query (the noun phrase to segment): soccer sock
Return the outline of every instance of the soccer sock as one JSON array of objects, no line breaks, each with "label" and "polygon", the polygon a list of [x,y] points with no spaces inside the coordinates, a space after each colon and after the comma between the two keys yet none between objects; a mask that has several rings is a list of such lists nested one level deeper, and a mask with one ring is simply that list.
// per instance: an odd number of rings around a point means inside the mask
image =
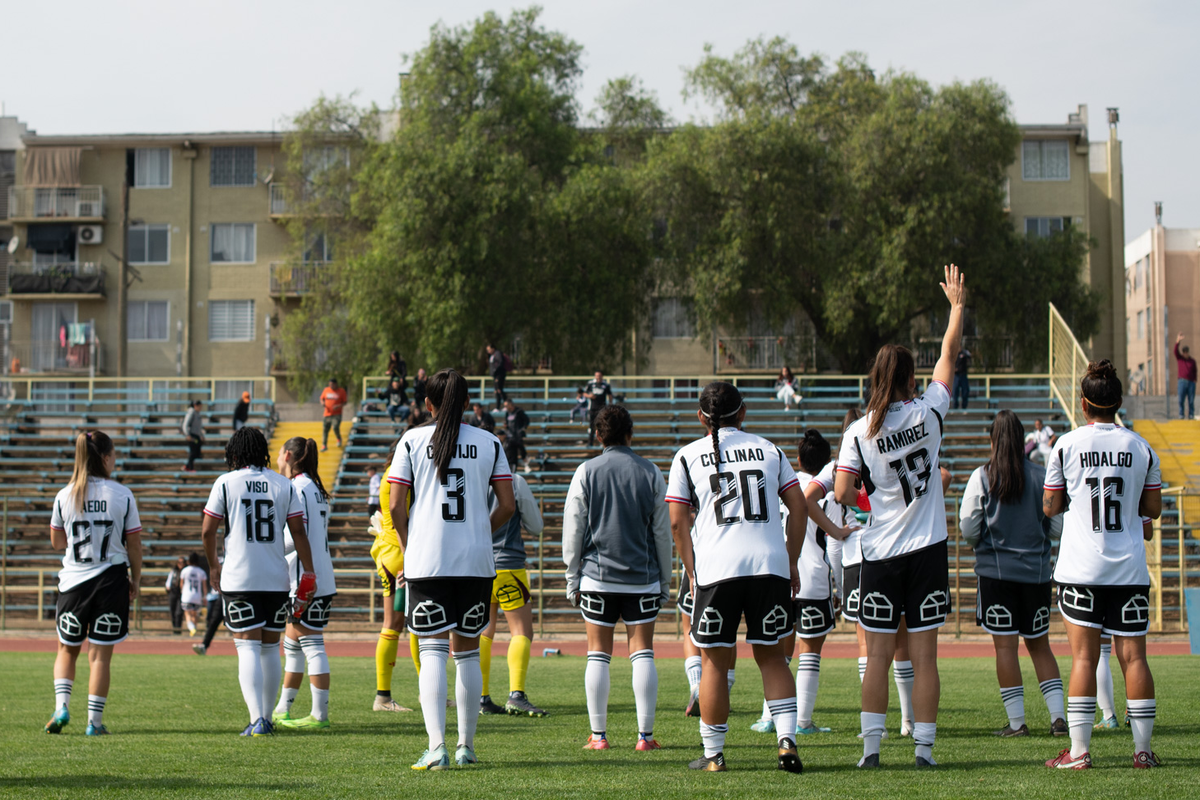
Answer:
[{"label": "soccer sock", "polygon": [[712,757],[723,752],[726,735],[728,731],[728,724],[709,725],[701,721],[700,726],[700,731],[703,743],[705,757]]},{"label": "soccer sock", "polygon": [[728,690],[731,692],[735,682],[735,669],[729,669],[727,673],[727,680]]},{"label": "soccer sock", "polygon": [[275,699],[281,685],[282,675],[282,663],[280,655],[278,642],[272,643],[260,642],[260,657],[262,665],[262,701],[261,706],[265,717],[273,705],[271,701]]},{"label": "soccer sock", "polygon": [[377,682],[377,694],[383,696],[390,697],[391,691],[392,678],[397,657],[399,632],[385,628],[380,632],[375,655]]},{"label": "soccer sock", "polygon": [[[447,685],[447,663],[449,656],[449,644],[447,639],[420,638],[418,643],[424,668],[420,671],[418,680],[420,701],[429,743],[428,747],[431,751],[444,743]],[[473,702],[469,707],[474,714],[478,712],[477,707]]]},{"label": "soccer sock", "polygon": [[1076,758],[1088,752],[1090,747],[1090,742],[1093,726],[1096,703],[1096,697],[1069,697],[1067,704],[1067,719],[1069,727],[1071,743],[1071,757]]},{"label": "soccer sock", "polygon": [[262,700],[263,694],[263,678],[261,644],[258,640],[242,639],[234,639],[238,660],[239,683],[252,724],[265,716]]},{"label": "soccer sock", "polygon": [[764,697],[760,719],[766,719],[770,718],[770,711],[768,702]]},{"label": "soccer sock", "polygon": [[283,645],[285,665],[285,671],[289,673],[294,673],[303,674],[305,669],[305,664],[304,653],[302,649],[300,641],[285,636],[283,639]]},{"label": "soccer sock", "polygon": [[479,639],[480,662],[481,674],[482,678],[481,691],[482,696],[490,696],[490,671],[491,663],[493,638],[481,635]]},{"label": "soccer sock", "polygon": [[861,684],[864,678],[867,666],[868,658],[864,656],[858,658],[858,674]]},{"label": "soccer sock", "polygon": [[1113,684],[1113,677],[1110,662],[1112,647],[1111,643],[1101,643],[1099,660],[1096,669],[1097,703],[1101,711],[1103,718],[1108,719],[1116,716]]},{"label": "soccer sock", "polygon": [[328,657],[326,653],[322,634],[315,634],[300,637],[299,644],[302,651],[309,676],[325,675],[329,674],[330,670]]},{"label": "soccer sock", "polygon": [[860,718],[862,731],[863,751],[864,760],[867,756],[880,754],[880,742],[885,729],[886,719],[886,713],[880,713],[860,712]]},{"label": "soccer sock", "polygon": [[409,637],[410,653],[410,657],[414,665],[416,673],[420,676],[421,668],[421,656],[419,643],[421,639],[414,633],[410,633]]},{"label": "soccer sock", "polygon": [[310,684],[310,688],[312,699],[311,717],[323,721],[328,719],[328,709],[329,689],[320,689]]},{"label": "soccer sock", "polygon": [[531,642],[530,637],[520,636],[513,636],[508,647],[507,660],[509,671],[510,692],[524,692],[527,674],[530,660]]},{"label": "soccer sock", "polygon": [[1128,699],[1126,706],[1130,719],[1135,753],[1151,751],[1150,743],[1156,715],[1156,699]]},{"label": "soccer sock", "polygon": [[797,699],[793,696],[767,701],[776,730],[777,738],[781,743],[784,738],[795,740],[795,736],[797,717]]},{"label": "soccer sock", "polygon": [[1025,715],[1023,689],[1023,684],[1007,688],[1001,687],[1000,692],[1011,729],[1016,730],[1025,724]]},{"label": "soccer sock", "polygon": [[55,711],[60,708],[69,707],[73,685],[73,679],[54,679]]},{"label": "soccer sock", "polygon": [[818,691],[821,657],[820,653],[803,653],[798,656],[798,665],[795,679],[797,706],[797,719],[798,727],[807,728],[813,725],[812,717]]},{"label": "soccer sock", "polygon": [[649,738],[652,737],[654,726],[658,684],[658,678],[653,649],[647,649],[631,653],[629,657],[632,668],[632,683],[635,699],[635,705],[639,732]]},{"label": "soccer sock", "polygon": [[458,743],[473,748],[476,728],[479,716],[478,699],[481,695],[482,679],[480,664],[480,654],[478,648],[463,652],[457,652],[453,654],[456,670],[456,690],[458,729]]},{"label": "soccer sock", "polygon": [[1038,684],[1043,696],[1052,722],[1059,719],[1065,719],[1064,706],[1064,693],[1061,679],[1049,679]]},{"label": "soccer sock", "polygon": [[88,724],[99,728],[102,724],[102,717],[106,702],[106,697],[88,694]]},{"label": "soccer sock", "polygon": [[186,623],[189,631],[189,635],[194,635],[197,629],[196,624],[191,620],[187,620]]},{"label": "soccer sock", "polygon": [[281,715],[288,713],[300,689],[282,686],[278,702],[273,713]]},{"label": "soccer sock", "polygon": [[914,718],[913,713],[912,697],[914,678],[914,673],[911,661],[895,661],[893,665],[894,682],[897,688],[903,722],[912,723]]},{"label": "soccer sock", "polygon": [[589,718],[592,732],[598,735],[606,732],[607,708],[610,691],[610,669],[611,655],[601,651],[588,651],[585,672],[585,689]]},{"label": "soccer sock", "polygon": [[698,692],[701,676],[701,656],[690,656],[685,659],[685,669],[691,693],[694,694]]},{"label": "soccer sock", "polygon": [[935,742],[937,726],[935,722],[914,722],[913,729],[913,736],[915,747],[915,756],[932,762],[932,748]]}]

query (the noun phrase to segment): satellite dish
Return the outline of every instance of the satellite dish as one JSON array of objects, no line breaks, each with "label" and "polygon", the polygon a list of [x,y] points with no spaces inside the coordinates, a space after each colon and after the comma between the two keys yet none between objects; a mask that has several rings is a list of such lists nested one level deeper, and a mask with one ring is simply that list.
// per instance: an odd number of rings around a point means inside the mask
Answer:
[{"label": "satellite dish", "polygon": [[19,237],[15,236],[9,240],[7,247],[7,251],[10,255],[15,253],[19,246]]}]

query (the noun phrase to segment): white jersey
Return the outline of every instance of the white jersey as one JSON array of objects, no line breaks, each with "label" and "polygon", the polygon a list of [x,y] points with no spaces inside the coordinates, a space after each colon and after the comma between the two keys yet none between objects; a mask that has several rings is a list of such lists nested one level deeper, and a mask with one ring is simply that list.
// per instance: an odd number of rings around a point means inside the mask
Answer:
[{"label": "white jersey", "polygon": [[1053,579],[1060,584],[1105,585],[1145,585],[1150,582],[1143,537],[1143,524],[1138,509],[1142,492],[1162,488],[1159,457],[1143,438],[1129,429],[1112,424],[1094,423],[1062,435],[1057,440],[1046,471],[1045,490],[1066,490],[1069,505],[1063,516],[1063,533]]},{"label": "white jersey", "polygon": [[[329,504],[310,477],[305,474],[298,474],[290,480],[302,507],[304,525],[311,551],[312,561],[317,583],[317,596],[325,596],[337,593],[328,539]],[[285,548],[291,593],[295,593],[303,570],[290,531],[285,531]]]},{"label": "white jersey", "polygon": [[245,468],[221,475],[214,484],[203,513],[224,522],[224,560],[220,580],[220,590],[224,593],[279,591],[289,591],[288,569],[285,554],[285,538],[286,520],[303,517],[303,509],[290,481],[277,472],[261,468]]},{"label": "white jersey", "polygon": [[719,429],[721,459],[718,467],[710,435],[682,447],[673,459],[667,490],[666,501],[688,505],[697,510],[692,534],[695,580],[698,587],[738,578],[761,576],[791,577],[779,499],[784,491],[799,484],[795,472],[782,451],[766,439],[731,427]]},{"label": "white jersey", "polygon": [[142,529],[136,503],[130,490],[115,481],[89,477],[82,511],[78,510],[67,486],[56,495],[52,511],[51,528],[66,534],[67,544],[63,559],[63,566],[58,575],[60,592],[66,591],[99,575],[113,565],[129,563],[125,545],[128,534],[140,533]]},{"label": "white jersey", "polygon": [[204,584],[207,579],[206,573],[199,567],[189,565],[182,570],[180,575],[181,591],[181,604],[187,604],[200,605],[204,603]]},{"label": "white jersey", "polygon": [[[800,591],[797,597],[809,600],[820,600],[827,599],[831,592],[830,580],[831,574],[827,553],[825,532],[819,528],[816,522],[810,517],[807,523],[803,547],[797,563],[800,580]],[[831,462],[815,477],[803,472],[796,473],[803,491],[814,482],[822,489],[821,494],[826,494],[832,482],[833,469]],[[786,526],[787,517],[786,508],[781,504],[781,515]]]},{"label": "white jersey", "polygon": [[944,417],[949,407],[951,393],[943,382],[933,381],[924,395],[914,400],[889,404],[882,427],[874,437],[867,438],[872,413],[852,423],[843,436],[836,469],[860,477],[870,499],[872,514],[860,538],[863,559],[874,561],[886,560],[931,546],[947,539],[946,511],[938,460]]},{"label": "white jersey", "polygon": [[389,483],[412,488],[413,502],[409,514],[409,533],[405,556],[405,576],[410,579],[465,577],[494,577],[495,573],[488,493],[491,483],[512,480],[508,462],[497,438],[482,429],[460,424],[457,447],[447,470],[445,484],[441,481],[433,458],[432,439],[435,429],[433,425],[417,427],[406,433],[397,447],[388,475]]}]

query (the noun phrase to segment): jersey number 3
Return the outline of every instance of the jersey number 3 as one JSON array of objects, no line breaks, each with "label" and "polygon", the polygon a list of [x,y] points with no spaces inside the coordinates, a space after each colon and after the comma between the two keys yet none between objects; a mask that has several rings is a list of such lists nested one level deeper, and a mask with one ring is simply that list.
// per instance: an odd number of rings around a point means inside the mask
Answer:
[{"label": "jersey number 3", "polygon": [[[735,476],[732,472],[719,472],[710,476],[710,489],[717,498],[714,502],[715,517],[718,525],[730,525],[739,521],[739,517],[726,515],[725,506],[738,500],[740,483],[743,517],[748,522],[767,522],[770,516],[767,502],[764,472],[757,470],[745,470]],[[723,485],[727,480],[729,488],[728,492],[722,495]],[[752,481],[756,491],[752,490]],[[757,503],[757,511],[753,508]]]},{"label": "jersey number 3", "polygon": [[465,521],[465,472],[461,469],[449,467],[446,471],[446,477],[443,485],[446,490],[446,503],[442,504],[442,516],[444,521],[459,522]]}]

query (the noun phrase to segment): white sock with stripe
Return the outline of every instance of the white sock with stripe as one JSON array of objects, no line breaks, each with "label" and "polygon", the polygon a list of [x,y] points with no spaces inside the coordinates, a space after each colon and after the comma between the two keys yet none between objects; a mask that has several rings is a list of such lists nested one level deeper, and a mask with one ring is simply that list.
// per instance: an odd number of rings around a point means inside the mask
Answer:
[{"label": "white sock with stripe", "polygon": [[474,650],[453,653],[456,670],[456,695],[458,726],[458,744],[473,748],[475,734],[479,716],[479,701],[482,691],[482,675],[479,651],[478,647]]},{"label": "white sock with stripe", "polygon": [[312,705],[310,714],[315,719],[323,721],[328,719],[329,690],[316,688],[310,684],[310,689],[312,701]]},{"label": "white sock with stripe", "polygon": [[894,661],[893,666],[894,681],[898,692],[902,720],[905,724],[912,725],[914,721],[912,697],[914,678],[914,671],[911,661]]},{"label": "white sock with stripe", "polygon": [[703,744],[705,757],[712,757],[723,752],[726,735],[728,731],[728,724],[708,725],[702,721],[699,726]]},{"label": "white sock with stripe", "polygon": [[1069,727],[1071,743],[1071,758],[1078,758],[1089,751],[1096,705],[1096,697],[1069,697],[1067,704],[1067,719]]},{"label": "white sock with stripe", "polygon": [[55,711],[64,707],[69,708],[73,686],[73,679],[54,679]]},{"label": "white sock with stripe", "polygon": [[1151,741],[1156,715],[1156,699],[1127,699],[1127,705],[1134,743],[1134,753],[1151,752]]},{"label": "white sock with stripe", "polygon": [[98,728],[103,724],[102,719],[104,710],[106,703],[106,697],[88,694],[88,721],[89,725]]},{"label": "white sock with stripe", "polygon": [[[419,697],[428,738],[428,749],[432,750],[445,743],[445,730],[447,683],[447,662],[449,658],[449,640],[421,637],[418,646],[421,659],[421,667],[418,680],[419,688]],[[470,708],[477,713],[478,702],[475,698]]]},{"label": "white sock with stripe", "polygon": [[263,680],[261,643],[256,639],[234,639],[238,660],[239,683],[252,725],[265,715],[265,708],[263,704]]},{"label": "white sock with stripe", "polygon": [[820,653],[803,653],[797,656],[797,669],[795,681],[797,706],[797,723],[799,728],[808,728],[813,726],[813,714],[818,690],[821,659]]},{"label": "white sock with stripe", "polygon": [[1013,687],[1001,688],[1000,692],[1011,729],[1016,730],[1025,724],[1025,715],[1023,689],[1023,684]]},{"label": "white sock with stripe", "polygon": [[1061,679],[1056,678],[1041,682],[1039,686],[1043,696],[1052,722],[1059,719],[1065,719],[1063,683]]},{"label": "white sock with stripe", "polygon": [[280,694],[278,702],[274,709],[274,713],[280,715],[290,712],[290,709],[299,693],[299,689],[283,686],[280,691]]},{"label": "white sock with stripe", "polygon": [[777,740],[781,742],[784,738],[795,740],[797,709],[796,698],[792,696],[768,701],[770,712],[776,728]]},{"label": "white sock with stripe", "polygon": [[864,656],[860,656],[858,659],[858,673],[860,684],[862,683],[866,672],[868,659]]},{"label": "white sock with stripe", "polygon": [[[886,720],[886,713],[860,712],[860,718],[862,731],[863,751],[863,760],[872,755],[878,755],[880,751],[880,741],[885,730]],[[860,767],[863,762],[859,761]]]},{"label": "white sock with stripe", "polygon": [[701,678],[701,666],[702,662],[700,656],[690,656],[685,659],[685,670],[691,693],[694,694],[698,691]]},{"label": "white sock with stripe", "polygon": [[607,717],[607,709],[610,692],[610,669],[611,655],[601,651],[588,651],[585,672],[585,690],[589,719],[592,733],[598,736],[606,733]]},{"label": "white sock with stripe", "polygon": [[657,697],[658,679],[653,649],[647,649],[631,653],[629,657],[632,669],[632,680],[639,733],[652,738],[655,720],[655,709]]},{"label": "white sock with stripe", "polygon": [[934,763],[932,752],[936,737],[936,722],[914,722],[913,729],[913,736],[915,747],[915,756]]}]

